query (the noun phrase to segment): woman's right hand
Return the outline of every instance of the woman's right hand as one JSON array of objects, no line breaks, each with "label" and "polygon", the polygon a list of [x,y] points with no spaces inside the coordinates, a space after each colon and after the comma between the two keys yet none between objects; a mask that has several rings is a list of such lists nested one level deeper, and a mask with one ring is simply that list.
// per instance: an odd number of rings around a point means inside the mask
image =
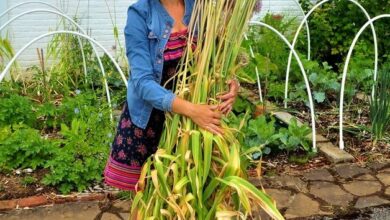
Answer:
[{"label": "woman's right hand", "polygon": [[218,105],[210,105],[194,104],[180,98],[176,97],[173,102],[172,107],[172,112],[186,116],[190,118],[201,128],[213,133],[214,134],[218,135],[223,133],[221,126],[221,122],[222,114],[218,109]]},{"label": "woman's right hand", "polygon": [[222,113],[218,111],[218,106],[214,105],[208,105],[194,104],[191,109],[189,115],[190,118],[200,127],[213,133],[217,135],[220,134],[222,135],[223,133],[221,126],[221,123]]}]

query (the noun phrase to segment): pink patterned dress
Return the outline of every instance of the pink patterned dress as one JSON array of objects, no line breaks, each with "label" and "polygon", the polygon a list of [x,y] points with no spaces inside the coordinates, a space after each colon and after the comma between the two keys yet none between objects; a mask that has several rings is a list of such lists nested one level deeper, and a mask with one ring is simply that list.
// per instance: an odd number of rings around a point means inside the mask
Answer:
[{"label": "pink patterned dress", "polygon": [[[164,112],[153,108],[150,119],[145,129],[142,129],[133,124],[129,114],[127,102],[125,103],[119,123],[117,128],[117,132],[113,142],[111,152],[104,171],[105,183],[111,186],[124,190],[134,190],[139,179],[142,166],[149,157],[156,152],[158,144],[162,134],[165,117]],[[163,76],[161,85],[164,85],[176,72],[177,67],[186,47],[188,34],[187,30],[176,32],[171,34],[164,52],[164,59]],[[165,87],[170,90],[174,89],[172,79]]]}]

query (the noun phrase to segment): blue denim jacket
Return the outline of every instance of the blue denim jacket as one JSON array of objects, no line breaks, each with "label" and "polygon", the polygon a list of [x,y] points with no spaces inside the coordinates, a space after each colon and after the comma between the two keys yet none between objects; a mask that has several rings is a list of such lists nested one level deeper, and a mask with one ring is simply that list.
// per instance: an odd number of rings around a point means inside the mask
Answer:
[{"label": "blue denim jacket", "polygon": [[[162,5],[159,0],[140,0],[129,7],[127,22],[124,32],[125,33],[126,51],[131,72],[128,80],[127,101],[132,122],[137,126],[144,129],[147,125],[153,108],[165,111],[172,111],[172,104],[175,97],[172,91],[166,89],[160,85],[162,78],[163,62],[163,54],[174,24],[174,21]],[[194,0],[185,0],[185,13],[183,23],[188,26],[190,21],[194,4]]]}]

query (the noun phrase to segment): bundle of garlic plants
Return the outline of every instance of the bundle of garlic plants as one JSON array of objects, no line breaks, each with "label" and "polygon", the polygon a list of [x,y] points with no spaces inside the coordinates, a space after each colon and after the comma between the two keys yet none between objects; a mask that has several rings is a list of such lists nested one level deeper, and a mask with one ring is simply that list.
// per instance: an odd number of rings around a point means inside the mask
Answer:
[{"label": "bundle of garlic plants", "polygon": [[[143,190],[134,197],[132,211],[138,210],[140,219],[245,219],[253,213],[253,207],[261,207],[272,217],[276,219],[283,219],[271,198],[246,181],[246,170],[249,158],[241,152],[240,145],[235,136],[236,130],[229,128],[226,124],[222,124],[224,135],[214,135],[200,128],[190,119],[183,116],[167,114],[165,128],[159,145],[159,149],[144,165],[139,186]],[[197,38],[197,46],[195,50],[188,49],[183,59],[175,79],[176,95],[194,103],[211,104],[218,104],[217,95],[226,90],[226,81],[232,78],[237,70],[241,65],[237,59],[240,47],[248,23],[257,0],[196,0],[190,27],[190,34],[187,48],[192,48],[193,39]]]}]

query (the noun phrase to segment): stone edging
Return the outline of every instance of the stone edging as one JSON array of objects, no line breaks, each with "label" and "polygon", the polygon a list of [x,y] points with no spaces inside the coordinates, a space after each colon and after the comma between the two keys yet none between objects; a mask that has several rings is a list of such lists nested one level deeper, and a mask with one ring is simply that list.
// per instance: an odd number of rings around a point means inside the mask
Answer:
[{"label": "stone edging", "polygon": [[45,195],[33,196],[24,198],[8,200],[4,200],[0,201],[0,212],[9,211],[14,209],[18,209],[50,205],[68,203],[70,202],[101,201],[107,196],[103,193],[94,193],[92,194],[81,194],[65,196],[59,195]]}]

